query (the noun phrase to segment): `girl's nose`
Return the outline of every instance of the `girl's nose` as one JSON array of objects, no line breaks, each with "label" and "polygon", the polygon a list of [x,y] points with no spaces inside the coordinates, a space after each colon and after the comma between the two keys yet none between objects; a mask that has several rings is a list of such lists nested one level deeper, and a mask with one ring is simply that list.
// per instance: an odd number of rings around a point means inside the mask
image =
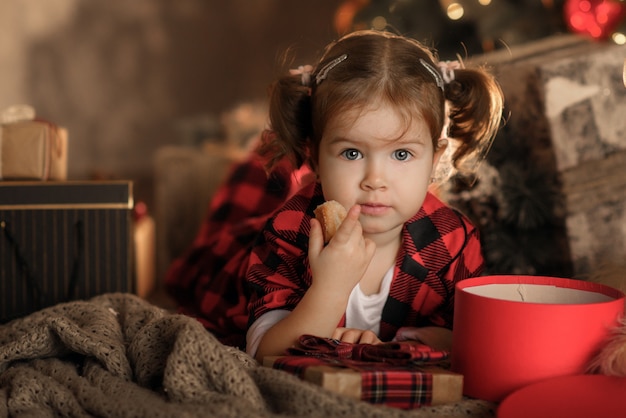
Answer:
[{"label": "girl's nose", "polygon": [[369,162],[365,168],[365,172],[363,178],[361,182],[361,188],[364,190],[373,190],[383,188],[385,187],[384,169],[382,165],[378,163],[374,162]]}]

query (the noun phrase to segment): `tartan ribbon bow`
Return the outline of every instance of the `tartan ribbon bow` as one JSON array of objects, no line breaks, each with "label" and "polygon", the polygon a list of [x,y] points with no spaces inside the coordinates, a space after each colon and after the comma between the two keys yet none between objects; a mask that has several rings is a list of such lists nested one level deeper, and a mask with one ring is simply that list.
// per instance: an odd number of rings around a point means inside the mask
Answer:
[{"label": "tartan ribbon bow", "polygon": [[449,355],[448,351],[436,350],[424,344],[414,341],[389,342],[378,344],[364,344],[343,342],[339,340],[308,335],[302,335],[298,340],[296,345],[287,350],[287,355],[308,356],[326,359],[349,360],[355,361],[384,363],[398,365],[437,362],[448,359]]}]

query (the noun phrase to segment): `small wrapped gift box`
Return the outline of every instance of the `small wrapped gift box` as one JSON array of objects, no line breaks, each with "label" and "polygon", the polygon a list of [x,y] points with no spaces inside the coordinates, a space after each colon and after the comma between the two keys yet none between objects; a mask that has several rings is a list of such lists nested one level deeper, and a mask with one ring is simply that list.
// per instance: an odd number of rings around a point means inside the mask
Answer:
[{"label": "small wrapped gift box", "polygon": [[384,343],[380,345],[350,344],[308,336],[308,348],[313,340],[325,344],[338,345],[334,352],[314,352],[310,350],[291,351],[291,355],[280,357],[266,357],[263,362],[264,366],[286,371],[333,392],[375,404],[379,404],[402,409],[413,409],[421,406],[436,405],[460,401],[462,397],[463,383],[463,376],[446,369],[447,353],[433,350],[421,344],[410,342]]},{"label": "small wrapped gift box", "polygon": [[0,124],[0,179],[5,180],[67,180],[68,133],[66,129],[41,120],[22,120],[13,122]]},{"label": "small wrapped gift box", "polygon": [[134,201],[131,181],[0,181],[0,324],[56,304],[79,299],[88,299],[104,293],[135,291],[132,239],[132,222],[131,211]]},{"label": "small wrapped gift box", "polygon": [[499,402],[512,392],[528,385],[550,378],[585,373],[591,361],[606,341],[623,316],[625,296],[621,291],[602,284],[580,280],[551,277],[506,275],[481,277],[460,281],[456,287],[451,370],[464,374],[464,395],[490,401]]}]

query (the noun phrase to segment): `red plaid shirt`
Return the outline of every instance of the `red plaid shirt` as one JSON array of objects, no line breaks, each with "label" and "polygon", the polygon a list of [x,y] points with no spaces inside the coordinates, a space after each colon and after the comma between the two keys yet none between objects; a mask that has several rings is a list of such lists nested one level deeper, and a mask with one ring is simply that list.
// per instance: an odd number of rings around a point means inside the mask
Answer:
[{"label": "red plaid shirt", "polygon": [[302,183],[306,183],[311,171],[305,168],[293,172],[287,162],[278,166],[269,177],[260,160],[254,158],[233,167],[226,182],[217,190],[208,209],[207,214],[191,247],[170,265],[164,280],[166,289],[179,305],[179,312],[196,318],[223,343],[241,348],[245,347],[245,336],[248,320],[247,310],[248,296],[245,277],[250,251],[256,238],[268,219]]},{"label": "red plaid shirt", "polygon": [[[310,170],[289,171],[287,164],[282,165],[268,178],[260,162],[256,158],[234,167],[229,178],[215,194],[206,218],[189,250],[171,264],[165,278],[166,288],[179,304],[179,312],[195,317],[223,343],[244,348],[248,323],[271,309],[294,309],[311,282],[307,256],[309,223],[315,207],[323,201],[321,189],[309,180]],[[381,326],[381,339],[392,339],[396,329],[403,325],[416,326],[433,324],[451,327],[454,285],[458,280],[479,275],[483,265],[478,233],[469,221],[429,194],[420,212],[403,229],[403,247],[395,269],[390,295],[384,308]]]},{"label": "red plaid shirt", "polygon": [[[384,341],[392,340],[399,328],[405,326],[416,327],[430,325],[452,328],[455,284],[460,280],[481,275],[483,262],[478,230],[463,216],[443,203],[429,192],[419,212],[406,223],[402,232],[402,244],[396,263],[389,296],[383,308],[379,338]],[[324,200],[319,183],[312,183],[302,189],[279,210],[275,214],[263,230],[252,251],[247,275],[252,294],[249,308],[250,324],[265,313],[275,309],[293,310],[303,297],[312,280],[307,257],[308,237],[313,210]]]}]

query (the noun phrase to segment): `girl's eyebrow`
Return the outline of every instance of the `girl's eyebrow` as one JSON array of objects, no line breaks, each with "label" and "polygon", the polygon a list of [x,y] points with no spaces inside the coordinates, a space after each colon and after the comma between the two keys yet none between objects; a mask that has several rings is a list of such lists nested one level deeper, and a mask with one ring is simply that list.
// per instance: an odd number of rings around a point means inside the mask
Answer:
[{"label": "girl's eyebrow", "polygon": [[341,136],[338,136],[334,137],[329,140],[329,144],[345,143],[355,143],[364,142],[362,141],[357,140],[349,138],[348,138]]},{"label": "girl's eyebrow", "polygon": [[423,145],[425,142],[424,138],[418,137],[417,138],[413,137],[411,138],[401,138],[392,140],[390,141],[399,144],[416,144]]},{"label": "girl's eyebrow", "polygon": [[[390,144],[403,145],[424,145],[428,139],[426,139],[419,137],[411,137],[407,138],[394,138],[384,140]],[[357,145],[369,141],[361,139],[355,138],[350,138],[342,136],[338,136],[330,139],[329,142],[330,145],[343,144],[341,143],[353,144]]]}]

